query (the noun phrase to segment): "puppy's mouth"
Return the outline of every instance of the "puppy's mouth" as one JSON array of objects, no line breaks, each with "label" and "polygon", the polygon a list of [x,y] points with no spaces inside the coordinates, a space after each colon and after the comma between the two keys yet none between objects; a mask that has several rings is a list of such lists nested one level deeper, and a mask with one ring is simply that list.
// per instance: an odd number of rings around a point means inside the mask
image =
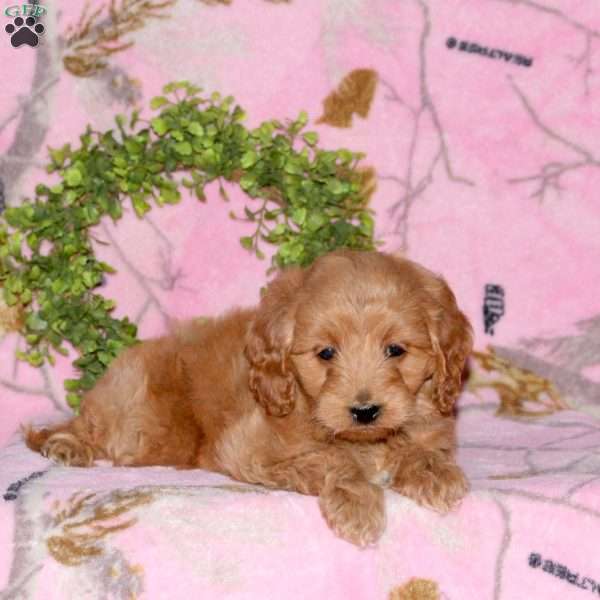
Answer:
[{"label": "puppy's mouth", "polygon": [[373,425],[355,425],[350,428],[343,430],[339,430],[334,433],[334,438],[337,439],[352,442],[377,442],[384,441],[396,433],[395,429],[388,427],[381,427]]}]

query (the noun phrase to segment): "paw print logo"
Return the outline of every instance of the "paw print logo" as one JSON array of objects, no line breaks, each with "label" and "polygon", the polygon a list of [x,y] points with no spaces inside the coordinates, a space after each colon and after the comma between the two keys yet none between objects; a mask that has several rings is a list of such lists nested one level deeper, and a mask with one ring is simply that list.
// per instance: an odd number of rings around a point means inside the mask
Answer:
[{"label": "paw print logo", "polygon": [[14,22],[6,25],[5,30],[7,34],[11,35],[11,45],[16,48],[24,44],[34,47],[38,45],[39,41],[39,36],[43,34],[45,30],[44,26],[40,23],[36,23],[36,19],[31,16],[27,17],[24,21],[23,17],[18,16],[12,21]]}]

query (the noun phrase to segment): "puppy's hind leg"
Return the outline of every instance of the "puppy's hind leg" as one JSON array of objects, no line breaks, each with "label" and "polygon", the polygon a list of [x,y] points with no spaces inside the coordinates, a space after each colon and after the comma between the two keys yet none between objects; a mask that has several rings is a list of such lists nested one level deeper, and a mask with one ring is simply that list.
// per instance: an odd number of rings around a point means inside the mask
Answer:
[{"label": "puppy's hind leg", "polygon": [[88,467],[94,464],[94,451],[90,444],[86,442],[83,432],[83,424],[80,417],[76,417],[69,422],[52,427],[36,430],[29,426],[22,427],[23,435],[27,446],[32,450],[38,452],[53,461],[68,466]]}]

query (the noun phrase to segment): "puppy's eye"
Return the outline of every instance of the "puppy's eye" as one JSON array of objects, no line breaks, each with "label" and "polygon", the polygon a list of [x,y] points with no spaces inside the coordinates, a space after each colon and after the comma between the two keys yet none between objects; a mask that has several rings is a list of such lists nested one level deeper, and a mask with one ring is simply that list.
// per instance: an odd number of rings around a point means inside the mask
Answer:
[{"label": "puppy's eye", "polygon": [[400,346],[396,344],[391,344],[386,347],[385,352],[385,356],[388,358],[393,357],[397,357],[401,356],[406,353],[406,350]]},{"label": "puppy's eye", "polygon": [[336,352],[335,348],[331,347],[326,347],[317,354],[317,356],[323,360],[329,361],[330,360],[335,356]]}]

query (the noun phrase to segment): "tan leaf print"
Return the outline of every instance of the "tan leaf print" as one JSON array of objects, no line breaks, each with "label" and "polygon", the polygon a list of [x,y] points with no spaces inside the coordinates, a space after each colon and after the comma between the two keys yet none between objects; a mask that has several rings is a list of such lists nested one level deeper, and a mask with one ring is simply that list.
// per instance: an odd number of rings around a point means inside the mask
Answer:
[{"label": "tan leaf print", "polygon": [[397,587],[392,590],[389,595],[389,600],[440,600],[440,594],[437,582],[426,579],[414,578],[409,580],[406,584]]},{"label": "tan leaf print", "polygon": [[[230,6],[233,0],[199,0],[203,3],[210,6],[223,5]],[[286,3],[290,3],[292,0],[265,0],[273,4]]]},{"label": "tan leaf print", "polygon": [[528,370],[518,367],[509,361],[497,355],[492,348],[488,348],[486,352],[474,352],[472,356],[479,368],[471,371],[467,386],[470,391],[476,391],[482,388],[492,388],[498,393],[500,404],[496,415],[505,416],[514,416],[537,417],[551,414],[568,407],[551,381]]},{"label": "tan leaf print", "polygon": [[0,338],[8,333],[20,330],[23,326],[22,315],[22,308],[18,306],[9,307],[5,302],[1,288],[0,289]]},{"label": "tan leaf print", "polygon": [[318,119],[316,123],[325,123],[337,127],[351,127],[353,115],[357,114],[363,118],[367,118],[376,89],[378,78],[376,71],[369,69],[356,69],[346,75],[336,89],[327,96],[323,102],[324,114]]},{"label": "tan leaf print", "polygon": [[81,77],[89,77],[97,74],[108,66],[108,59],[114,54],[125,51],[135,42],[123,40],[127,35],[146,26],[151,19],[163,19],[168,17],[166,10],[174,5],[177,0],[115,0],[111,0],[108,4],[102,5],[92,11],[90,1],[87,2],[76,25],[68,28],[65,34],[65,52],[63,63],[66,69],[73,75]]},{"label": "tan leaf print", "polygon": [[73,494],[65,504],[56,504],[52,518],[55,533],[47,538],[47,548],[52,557],[62,564],[69,566],[79,565],[94,557],[102,554],[105,548],[101,542],[105,537],[130,527],[136,523],[136,517],[126,518],[132,510],[153,500],[153,496],[148,492],[114,490],[107,498],[100,497],[93,493],[87,495]]},{"label": "tan leaf print", "polygon": [[368,202],[377,188],[377,177],[375,169],[370,166],[365,166],[357,169],[360,178],[361,188],[361,196]]}]

